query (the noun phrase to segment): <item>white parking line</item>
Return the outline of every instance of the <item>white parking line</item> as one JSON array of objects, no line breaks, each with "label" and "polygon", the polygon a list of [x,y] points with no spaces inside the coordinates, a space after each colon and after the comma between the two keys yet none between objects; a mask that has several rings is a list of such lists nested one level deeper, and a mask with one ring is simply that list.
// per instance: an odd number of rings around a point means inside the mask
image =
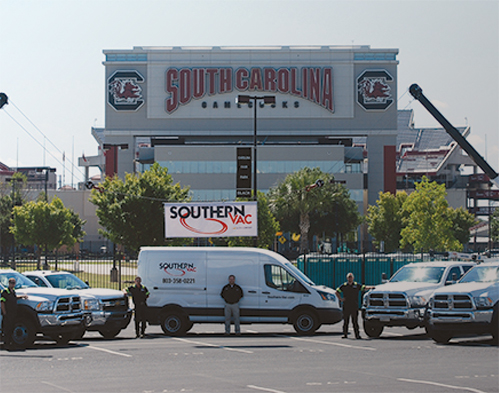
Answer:
[{"label": "white parking line", "polygon": [[331,342],[318,340],[314,339],[302,338],[295,337],[282,335],[277,334],[276,336],[284,337],[302,341],[311,342],[321,344],[337,346],[349,348],[365,350],[370,351],[376,351],[377,349],[373,347],[357,346],[346,344]]},{"label": "white parking line", "polygon": [[181,338],[173,337],[174,340],[185,342],[198,345],[206,346],[223,349],[228,351],[232,351],[250,354],[254,353],[255,352],[235,348],[231,348],[231,347],[213,344],[212,344],[185,339]]},{"label": "white parking line", "polygon": [[261,387],[253,385],[247,385],[248,388],[264,391],[274,393],[287,393],[285,392],[273,389]]},{"label": "white parking line", "polygon": [[69,392],[73,392],[73,391],[60,386],[54,384],[46,381],[40,381],[43,383],[56,388]]},{"label": "white parking line", "polygon": [[466,387],[456,386],[438,383],[429,381],[417,380],[406,379],[402,378],[398,378],[399,381],[407,382],[424,384],[437,386],[449,388],[453,389],[462,390],[468,391],[476,393],[484,393],[486,392],[477,389]]},{"label": "white parking line", "polygon": [[126,357],[132,357],[132,355],[127,354],[113,351],[103,348],[93,346],[89,345],[90,346],[86,346],[86,348],[90,348],[91,349],[100,351],[105,352],[112,354],[121,356]]}]

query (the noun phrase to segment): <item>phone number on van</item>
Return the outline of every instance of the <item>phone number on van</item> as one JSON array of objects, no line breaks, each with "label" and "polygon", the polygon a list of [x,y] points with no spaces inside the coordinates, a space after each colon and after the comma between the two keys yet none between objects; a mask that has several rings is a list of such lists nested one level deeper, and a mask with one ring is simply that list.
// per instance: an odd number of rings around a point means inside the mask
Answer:
[{"label": "phone number on van", "polygon": [[195,283],[195,279],[193,278],[163,278],[162,282],[165,284],[193,284]]}]

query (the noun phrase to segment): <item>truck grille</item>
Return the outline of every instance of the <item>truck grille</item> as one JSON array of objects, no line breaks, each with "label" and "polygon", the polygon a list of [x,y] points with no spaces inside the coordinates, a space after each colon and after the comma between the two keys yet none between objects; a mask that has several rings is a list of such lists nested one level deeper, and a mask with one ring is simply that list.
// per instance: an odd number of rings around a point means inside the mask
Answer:
[{"label": "truck grille", "polygon": [[407,300],[405,295],[401,293],[373,293],[369,295],[369,305],[373,307],[396,308],[407,308]]},{"label": "truck grille", "polygon": [[444,310],[469,309],[467,310],[473,309],[473,305],[471,297],[469,295],[455,294],[454,295],[448,294],[439,294],[434,297],[433,304],[433,308],[436,310]]},{"label": "truck grille", "polygon": [[81,302],[80,297],[76,296],[72,297],[67,297],[59,298],[57,301],[56,308],[56,312],[59,313],[64,313],[79,312],[81,309]]},{"label": "truck grille", "polygon": [[102,300],[101,302],[103,306],[103,309],[107,311],[127,311],[128,309],[128,303],[126,298],[125,297],[121,297],[121,298],[110,299]]}]

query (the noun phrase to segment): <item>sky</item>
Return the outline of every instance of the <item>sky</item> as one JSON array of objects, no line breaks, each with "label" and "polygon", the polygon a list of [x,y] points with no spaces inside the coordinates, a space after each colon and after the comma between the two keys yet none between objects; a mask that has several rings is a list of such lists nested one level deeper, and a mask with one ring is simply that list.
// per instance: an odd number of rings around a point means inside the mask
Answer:
[{"label": "sky", "polygon": [[411,83],[418,83],[430,100],[455,127],[470,125],[471,133],[468,140],[495,170],[499,170],[499,1],[424,1],[246,0],[183,0],[179,1],[127,0],[0,0],[0,90],[9,96],[9,104],[0,109],[0,162],[10,166],[55,166],[63,184],[75,184],[83,179],[83,169],[76,166],[78,157],[96,155],[98,146],[91,134],[91,126],[103,127],[105,106],[104,49],[131,49],[135,46],[228,46],[295,45],[368,45],[372,48],[398,48],[398,109],[414,109],[415,127],[439,127],[439,123],[407,92]]}]

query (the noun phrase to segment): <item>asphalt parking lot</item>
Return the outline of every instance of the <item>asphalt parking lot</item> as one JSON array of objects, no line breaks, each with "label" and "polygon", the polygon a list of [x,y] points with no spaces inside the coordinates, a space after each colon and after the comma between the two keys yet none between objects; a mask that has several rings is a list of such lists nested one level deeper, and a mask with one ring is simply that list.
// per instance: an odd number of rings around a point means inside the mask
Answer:
[{"label": "asphalt parking lot", "polygon": [[184,337],[174,338],[164,336],[158,326],[148,327],[146,339],[136,339],[132,322],[115,340],[105,340],[98,333],[88,332],[83,339],[61,347],[52,342],[38,341],[33,348],[14,352],[0,351],[0,391],[5,392],[141,392],[145,393],[166,392],[264,392],[279,393],[332,392],[499,392],[499,350],[489,336],[454,339],[447,345],[436,344],[424,334],[422,329],[408,330],[404,328],[385,329],[380,339],[341,339],[341,324],[323,327],[312,337],[297,336],[290,325],[242,325],[242,336],[223,336],[223,325],[197,325]]}]

